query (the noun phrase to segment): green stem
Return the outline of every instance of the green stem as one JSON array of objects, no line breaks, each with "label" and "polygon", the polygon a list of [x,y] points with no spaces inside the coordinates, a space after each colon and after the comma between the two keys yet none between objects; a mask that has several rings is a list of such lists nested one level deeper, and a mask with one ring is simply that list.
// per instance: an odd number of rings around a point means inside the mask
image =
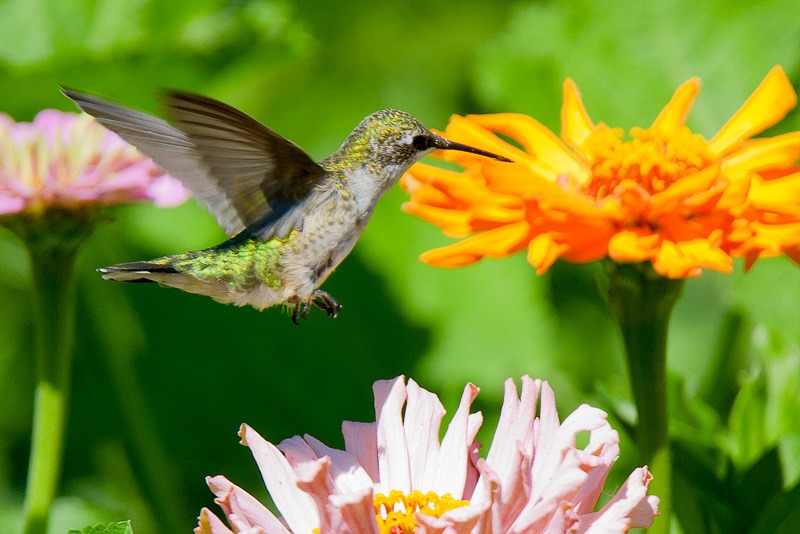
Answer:
[{"label": "green stem", "polygon": [[64,437],[66,425],[66,411],[70,388],[70,372],[74,341],[75,301],[73,278],[75,250],[65,252],[44,247],[31,246],[29,250],[33,281],[36,370],[37,382],[35,391],[31,454],[25,500],[25,533],[46,533],[49,511],[57,488],[61,470]]},{"label": "green stem", "polygon": [[29,534],[46,532],[50,509],[58,487],[61,471],[71,378],[71,365],[75,334],[75,303],[74,270],[77,251],[94,227],[92,216],[76,211],[49,210],[41,213],[25,214],[6,218],[1,221],[20,237],[28,249],[33,289],[33,313],[36,383],[34,399],[31,450],[24,507],[24,533]]},{"label": "green stem", "polygon": [[685,279],[667,279],[655,273],[649,263],[633,264],[609,263],[610,278],[609,295],[610,306],[619,324],[626,352],[630,384],[637,411],[637,425],[634,438],[639,452],[641,462],[648,464],[654,478],[650,493],[657,495],[661,499],[660,510],[661,518],[654,523],[651,532],[668,532],[671,507],[671,468],[669,443],[666,360],[668,327],[671,313],[682,291]]}]

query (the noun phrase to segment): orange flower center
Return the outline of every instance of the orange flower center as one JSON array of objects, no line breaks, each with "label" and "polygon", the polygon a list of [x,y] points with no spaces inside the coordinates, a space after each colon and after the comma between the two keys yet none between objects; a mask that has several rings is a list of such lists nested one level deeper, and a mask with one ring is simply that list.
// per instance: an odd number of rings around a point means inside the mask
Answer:
[{"label": "orange flower center", "polygon": [[397,490],[392,490],[388,496],[381,494],[376,494],[373,502],[380,534],[413,534],[418,528],[413,516],[417,512],[438,518],[446,512],[452,509],[468,505],[469,501],[454,499],[450,493],[440,496],[434,492],[423,493],[417,490],[407,495]]},{"label": "orange flower center", "polygon": [[654,129],[633,128],[630,132],[631,140],[623,140],[623,129],[599,125],[587,138],[580,149],[588,156],[592,170],[592,176],[584,186],[584,192],[598,200],[614,194],[620,184],[635,184],[651,194],[663,191],[678,179],[703,169],[716,160],[704,138],[685,127],[675,133]]}]

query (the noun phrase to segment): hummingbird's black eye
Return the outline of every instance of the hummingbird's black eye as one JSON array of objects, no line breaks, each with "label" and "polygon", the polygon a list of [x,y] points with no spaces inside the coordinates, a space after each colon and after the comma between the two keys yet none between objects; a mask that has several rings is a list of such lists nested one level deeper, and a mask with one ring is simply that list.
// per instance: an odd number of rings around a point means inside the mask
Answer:
[{"label": "hummingbird's black eye", "polygon": [[418,151],[423,151],[431,148],[431,140],[426,136],[422,135],[418,135],[413,137],[412,142],[413,147]]}]

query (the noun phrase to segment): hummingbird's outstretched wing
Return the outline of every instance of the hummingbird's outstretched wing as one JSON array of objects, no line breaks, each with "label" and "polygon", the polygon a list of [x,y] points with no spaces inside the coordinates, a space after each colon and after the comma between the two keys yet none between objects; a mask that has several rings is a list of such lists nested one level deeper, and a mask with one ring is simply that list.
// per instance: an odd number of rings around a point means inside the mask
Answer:
[{"label": "hummingbird's outstretched wing", "polygon": [[171,115],[178,128],[158,118],[97,97],[63,89],[63,93],[104,126],[135,147],[191,190],[216,218],[230,237],[245,229],[264,240],[274,237],[285,238],[293,229],[302,227],[302,200],[324,177],[325,171],[301,149],[249,116],[221,102],[195,94],[173,91],[164,95]]}]

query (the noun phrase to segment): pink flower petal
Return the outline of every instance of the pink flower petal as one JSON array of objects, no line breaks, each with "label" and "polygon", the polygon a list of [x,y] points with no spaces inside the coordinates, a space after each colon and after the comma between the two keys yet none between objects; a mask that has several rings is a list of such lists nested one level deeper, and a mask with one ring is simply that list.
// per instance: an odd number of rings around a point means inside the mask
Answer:
[{"label": "pink flower petal", "polygon": [[483,421],[483,417],[481,412],[469,414],[468,427],[468,442],[470,446],[468,453],[469,461],[467,467],[467,476],[465,481],[463,498],[468,500],[472,498],[480,474],[476,467],[476,463],[479,457],[481,443],[474,441]]},{"label": "pink flower petal", "polygon": [[305,440],[313,451],[320,457],[325,456],[331,459],[329,474],[337,494],[362,493],[367,490],[372,495],[373,482],[371,478],[350,453],[328,447],[311,436],[306,435]]},{"label": "pink flower petal", "polygon": [[0,215],[4,215],[21,211],[25,208],[25,201],[23,198],[6,196],[0,191]]},{"label": "pink flower petal", "polygon": [[619,435],[607,422],[598,429],[591,430],[590,441],[585,450],[596,454],[598,463],[588,474],[587,480],[573,498],[577,504],[575,512],[582,514],[592,512],[603,489],[608,472],[619,455]]},{"label": "pink flower petal", "polygon": [[425,491],[432,490],[436,491],[436,481],[440,447],[439,438],[439,430],[445,411],[437,396],[423,389],[414,381],[410,379],[407,386],[407,400],[403,422],[405,439],[407,444],[411,478],[411,487]]},{"label": "pink flower petal", "polygon": [[333,523],[332,527],[334,531],[348,532],[354,534],[378,534],[379,530],[375,518],[375,511],[373,505],[373,494],[370,487],[359,492],[353,492],[346,495],[332,495],[329,499],[331,504],[335,509],[335,514],[332,510]]},{"label": "pink flower petal", "polygon": [[450,423],[443,439],[437,460],[438,470],[432,488],[438,495],[450,494],[457,498],[462,498],[467,477],[468,455],[471,443],[468,430],[470,406],[480,390],[472,384],[468,383],[464,389],[459,406]]},{"label": "pink flower petal", "polygon": [[[582,405],[565,419],[563,425],[559,425],[552,392],[549,386],[545,381],[542,388],[542,406],[540,432],[539,439],[536,446],[536,452],[532,468],[533,481],[548,481],[555,477],[554,473],[562,464],[565,451],[573,451],[580,461],[580,468],[596,464],[596,460],[585,454],[579,454],[575,448],[575,436],[577,432],[599,428],[605,421],[606,414],[601,410],[586,405]],[[543,488],[541,484],[533,486],[532,499],[540,498]]]},{"label": "pink flower petal", "polygon": [[503,524],[510,524],[513,518],[503,514],[501,507],[501,489],[499,477],[483,459],[478,459],[476,466],[480,474],[479,479],[479,483],[484,486],[482,494],[486,496],[483,500],[484,501],[473,499],[468,507],[478,509],[479,511],[479,520],[476,526],[476,532],[490,534],[494,532],[503,532]]},{"label": "pink flower petal", "polygon": [[645,495],[652,477],[646,466],[634,470],[623,485],[615,495],[600,511],[581,516],[581,523],[587,533],[626,532],[628,530],[619,530],[620,525],[626,525],[630,528],[647,528],[651,526],[654,519],[658,512],[659,497]]},{"label": "pink flower petal", "polygon": [[560,534],[570,532],[574,532],[579,524],[579,518],[572,505],[568,502],[562,501],[557,507],[546,527],[541,531],[547,534]]},{"label": "pink flower petal", "polygon": [[303,477],[303,470],[308,468],[308,466],[320,458],[306,441],[301,436],[293,436],[284,440],[277,445],[277,449],[282,452],[285,458],[296,472],[299,477]]},{"label": "pink flower petal", "polygon": [[[504,400],[500,416],[486,460],[498,477],[502,485],[518,476],[515,470],[518,466],[518,451],[523,450],[522,455],[531,458],[533,451],[533,429],[537,400],[541,386],[541,380],[532,381],[527,375],[522,378],[522,397],[518,398],[516,386],[512,378],[505,381],[505,387]],[[472,499],[483,499],[486,486],[478,484]]]},{"label": "pink flower petal", "polygon": [[329,469],[331,462],[331,458],[327,456],[320,457],[302,437],[295,436],[281,442],[277,447],[284,455],[288,462],[295,471],[297,478],[297,487],[312,497],[317,509],[319,520],[319,528],[321,532],[328,532],[330,528],[330,519],[327,508],[328,499],[332,492],[329,486]]},{"label": "pink flower petal", "polygon": [[377,381],[373,386],[377,426],[377,445],[379,473],[380,477],[378,483],[381,492],[387,494],[392,490],[398,490],[408,494],[411,490],[410,469],[401,413],[403,405],[406,399],[406,390],[403,376],[391,380]]},{"label": "pink flower petal", "polygon": [[320,521],[315,502],[309,495],[297,487],[298,478],[294,470],[287,460],[276,447],[262,438],[257,432],[247,425],[242,425],[239,433],[243,444],[249,447],[260,470],[265,484],[275,504],[292,532],[309,532],[318,527]]},{"label": "pink flower petal", "polygon": [[202,508],[198,520],[198,525],[194,530],[194,534],[234,534],[216,515],[207,508]]},{"label": "pink flower petal", "polygon": [[378,465],[377,442],[377,423],[363,423],[344,421],[342,425],[342,432],[345,444],[345,450],[353,456],[361,467],[362,466],[375,484],[380,479]]},{"label": "pink flower petal", "polygon": [[312,497],[316,505],[319,518],[318,528],[320,532],[331,532],[331,520],[327,506],[328,500],[331,494],[331,489],[327,483],[330,463],[330,457],[323,457],[313,462],[303,464],[303,474],[298,473],[299,477],[297,483],[297,487],[305,492]]},{"label": "pink flower petal", "polygon": [[282,523],[262,504],[254,497],[228,480],[225,476],[206,477],[207,485],[217,497],[216,501],[228,516],[233,515],[243,520],[248,526],[257,526],[270,533],[289,533]]},{"label": "pink flower petal", "polygon": [[180,182],[165,174],[156,177],[145,187],[145,191],[147,198],[151,198],[157,207],[172,207],[180,205],[188,199],[190,192],[182,186]]},{"label": "pink flower petal", "polygon": [[[587,478],[587,474],[583,470],[581,461],[574,449],[567,450],[565,455],[553,468],[548,470],[550,476],[546,478],[534,478],[530,499],[512,525],[511,530],[520,532],[529,531],[542,531],[548,524],[552,515],[558,513],[561,502],[570,500]],[[534,464],[539,462],[538,453],[534,460]]]},{"label": "pink flower petal", "polygon": [[470,534],[478,522],[479,516],[472,511],[462,507],[454,509],[439,518],[434,517],[419,513],[415,514],[415,520],[421,527],[416,531],[430,534]]}]

